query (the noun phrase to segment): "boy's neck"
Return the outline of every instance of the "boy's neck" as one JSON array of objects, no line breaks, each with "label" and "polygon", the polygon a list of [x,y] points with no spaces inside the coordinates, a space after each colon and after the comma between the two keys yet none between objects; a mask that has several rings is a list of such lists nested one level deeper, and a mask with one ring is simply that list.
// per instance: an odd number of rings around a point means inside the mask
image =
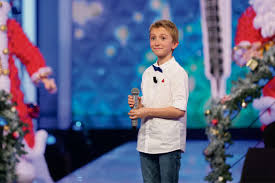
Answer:
[{"label": "boy's neck", "polygon": [[159,66],[165,63],[170,60],[173,56],[174,55],[170,54],[164,57],[158,57],[157,63]]}]

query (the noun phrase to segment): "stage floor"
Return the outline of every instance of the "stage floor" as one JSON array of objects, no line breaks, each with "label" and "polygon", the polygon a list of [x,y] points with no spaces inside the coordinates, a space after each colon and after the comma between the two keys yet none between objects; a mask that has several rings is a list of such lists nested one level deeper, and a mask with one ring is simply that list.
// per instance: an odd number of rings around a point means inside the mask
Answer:
[{"label": "stage floor", "polygon": [[[136,142],[128,142],[107,153],[95,160],[80,168],[63,178],[57,183],[76,183],[80,182],[85,183],[142,183],[142,178],[138,153],[136,150]],[[209,142],[205,140],[187,140],[186,152],[182,154],[180,174],[180,183],[205,183],[204,178],[210,170],[208,165],[203,156],[203,150]],[[232,165],[245,155],[249,147],[263,147],[263,143],[259,143],[255,140],[239,140],[234,142],[227,151],[234,156],[228,160],[228,163]],[[231,168],[233,179],[232,183],[238,183],[240,180],[244,158]]]}]

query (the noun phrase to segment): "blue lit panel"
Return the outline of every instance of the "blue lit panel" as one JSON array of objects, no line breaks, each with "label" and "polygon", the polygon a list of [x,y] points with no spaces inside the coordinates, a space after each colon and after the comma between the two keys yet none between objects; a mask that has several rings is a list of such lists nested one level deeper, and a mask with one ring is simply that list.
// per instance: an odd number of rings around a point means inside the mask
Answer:
[{"label": "blue lit panel", "polygon": [[[183,0],[119,0],[115,1],[103,0],[99,1],[83,0],[73,0],[72,8],[73,12],[72,47],[72,110],[73,120],[85,121],[92,128],[131,128],[131,123],[127,114],[129,110],[127,98],[132,88],[136,87],[140,88],[141,77],[144,70],[156,61],[156,58],[149,48],[149,36],[148,29],[152,22],[158,19],[170,19],[178,26],[180,34],[180,43],[174,54],[179,63],[183,66],[188,73],[190,81],[190,92],[188,106],[188,127],[193,128],[202,128],[206,126],[204,114],[205,109],[209,106],[210,98],[210,84],[204,73],[204,67],[202,45],[201,21],[199,0],[191,1]],[[240,114],[242,115],[234,120],[233,126],[238,127],[247,127],[242,121],[251,121],[257,117],[257,112],[250,106]],[[241,13],[247,6],[247,2],[244,3],[239,0],[233,0],[232,11],[233,17],[233,38],[234,38],[237,20]],[[236,80],[240,76],[244,76],[246,72],[241,68],[233,64],[232,67],[232,74],[227,82],[227,93],[229,93],[232,80]]]}]

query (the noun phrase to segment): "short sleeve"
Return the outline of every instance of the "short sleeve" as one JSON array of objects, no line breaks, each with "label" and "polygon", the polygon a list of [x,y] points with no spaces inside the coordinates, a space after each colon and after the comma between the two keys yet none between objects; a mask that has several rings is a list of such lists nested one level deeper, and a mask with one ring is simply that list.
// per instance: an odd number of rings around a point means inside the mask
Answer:
[{"label": "short sleeve", "polygon": [[187,105],[189,94],[188,80],[188,76],[186,72],[183,70],[179,70],[175,75],[171,81],[172,101],[173,99],[172,106],[179,109],[183,111],[186,111],[187,109]]},{"label": "short sleeve", "polygon": [[144,85],[145,81],[144,83],[145,77],[146,72],[144,72],[142,76],[141,87],[141,91],[142,95],[141,98],[141,104],[144,105],[144,95],[143,97],[144,89]]}]

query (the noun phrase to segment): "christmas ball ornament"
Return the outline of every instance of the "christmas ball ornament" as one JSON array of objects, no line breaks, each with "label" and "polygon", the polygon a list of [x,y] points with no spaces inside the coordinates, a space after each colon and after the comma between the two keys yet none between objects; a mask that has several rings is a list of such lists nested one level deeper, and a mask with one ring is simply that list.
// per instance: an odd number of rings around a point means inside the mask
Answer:
[{"label": "christmas ball ornament", "polygon": [[7,26],[5,25],[1,25],[0,28],[1,31],[3,32],[7,31]]},{"label": "christmas ball ornament", "polygon": [[273,45],[274,47],[274,42],[272,41],[270,41],[268,42],[263,45],[264,47],[263,46],[264,51],[268,51]]},{"label": "christmas ball ornament", "polygon": [[229,110],[223,110],[223,117],[225,118],[229,116],[230,112]]},{"label": "christmas ball ornament", "polygon": [[9,75],[10,71],[7,69],[1,69],[0,67],[0,75],[7,75],[5,76]]},{"label": "christmas ball ornament", "polygon": [[244,99],[241,104],[242,108],[246,108],[247,106],[247,104]]},{"label": "christmas ball ornament", "polygon": [[258,81],[258,85],[261,87],[265,86],[269,81],[269,79],[265,78],[263,78]]},{"label": "christmas ball ornament", "polygon": [[12,135],[16,140],[19,136],[19,133],[16,131],[12,133]]},{"label": "christmas ball ornament", "polygon": [[11,109],[12,112],[16,112],[16,107],[13,106]]},{"label": "christmas ball ornament", "polygon": [[9,70],[7,69],[3,69],[2,72],[3,75],[9,75]]},{"label": "christmas ball ornament", "polygon": [[273,78],[275,75],[275,68],[273,66],[269,66],[269,69],[272,74]]},{"label": "christmas ball ornament", "polygon": [[218,130],[214,129],[211,129],[211,134],[216,135],[219,133]]},{"label": "christmas ball ornament", "polygon": [[211,111],[209,109],[205,111],[205,116],[207,116],[211,114]]},{"label": "christmas ball ornament", "polygon": [[10,130],[10,127],[6,125],[4,127],[4,131],[7,132]]},{"label": "christmas ball ornament", "polygon": [[7,122],[4,118],[0,117],[0,127],[2,127],[6,125],[7,123]]},{"label": "christmas ball ornament", "polygon": [[225,179],[221,176],[219,176],[218,179],[219,182],[221,182]]},{"label": "christmas ball ornament", "polygon": [[251,67],[249,68],[253,71],[257,68],[258,64],[257,60],[253,59],[251,59],[247,62],[246,66]]},{"label": "christmas ball ornament", "polygon": [[7,55],[9,53],[9,49],[7,48],[6,47],[3,51],[3,54]]},{"label": "christmas ball ornament", "polygon": [[210,122],[214,125],[217,125],[218,124],[218,120],[216,119],[214,119]]}]

